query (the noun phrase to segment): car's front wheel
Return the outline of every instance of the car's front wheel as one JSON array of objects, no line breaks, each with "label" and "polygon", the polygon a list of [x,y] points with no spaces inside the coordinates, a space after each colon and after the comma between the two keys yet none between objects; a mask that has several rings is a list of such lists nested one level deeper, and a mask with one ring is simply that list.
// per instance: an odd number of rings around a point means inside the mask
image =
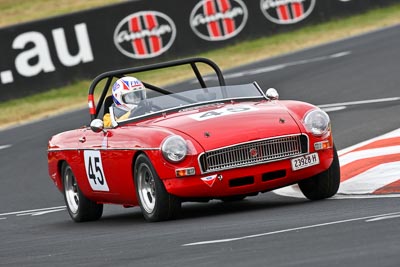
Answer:
[{"label": "car's front wheel", "polygon": [[142,212],[146,220],[152,222],[161,221],[171,219],[178,216],[181,208],[181,201],[175,196],[168,193],[165,188],[163,183],[158,176],[152,164],[146,155],[140,154],[136,160],[134,170],[136,192]]},{"label": "car's front wheel", "polygon": [[67,209],[72,219],[76,222],[92,221],[97,220],[102,217],[103,209],[103,204],[98,204],[90,200],[83,195],[77,183],[76,178],[70,166],[66,163],[64,163],[62,168],[62,172],[64,193],[64,197]]},{"label": "car's front wheel", "polygon": [[340,182],[340,168],[338,156],[335,146],[333,150],[334,156],[333,161],[330,167],[325,171],[319,174],[307,179],[303,180],[298,183],[299,187],[304,195],[311,200],[318,200],[331,197],[336,194],[339,188]]}]

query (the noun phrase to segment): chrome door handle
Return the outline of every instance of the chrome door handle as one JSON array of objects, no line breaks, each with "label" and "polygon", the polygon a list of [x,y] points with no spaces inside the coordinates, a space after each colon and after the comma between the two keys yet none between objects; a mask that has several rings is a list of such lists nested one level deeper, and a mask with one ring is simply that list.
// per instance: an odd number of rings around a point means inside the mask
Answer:
[{"label": "chrome door handle", "polygon": [[80,139],[79,137],[79,142],[82,143],[86,142],[86,137],[81,137]]}]

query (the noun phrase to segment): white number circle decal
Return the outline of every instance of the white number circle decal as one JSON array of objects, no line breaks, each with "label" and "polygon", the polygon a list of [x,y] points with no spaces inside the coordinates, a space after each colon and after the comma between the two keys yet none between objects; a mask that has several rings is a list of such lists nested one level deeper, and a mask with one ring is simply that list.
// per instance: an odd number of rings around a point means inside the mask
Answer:
[{"label": "white number circle decal", "polygon": [[93,191],[109,191],[108,185],[105,177],[101,158],[100,151],[96,151],[86,150],[85,149],[84,154],[85,167],[88,180]]}]

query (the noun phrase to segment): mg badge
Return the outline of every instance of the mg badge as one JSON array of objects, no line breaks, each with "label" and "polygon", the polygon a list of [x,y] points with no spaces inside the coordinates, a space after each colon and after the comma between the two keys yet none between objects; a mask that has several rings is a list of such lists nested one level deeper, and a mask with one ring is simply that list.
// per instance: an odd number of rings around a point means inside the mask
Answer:
[{"label": "mg badge", "polygon": [[252,158],[256,158],[258,156],[258,152],[257,149],[253,148],[251,149],[250,149],[249,153],[251,157]]}]

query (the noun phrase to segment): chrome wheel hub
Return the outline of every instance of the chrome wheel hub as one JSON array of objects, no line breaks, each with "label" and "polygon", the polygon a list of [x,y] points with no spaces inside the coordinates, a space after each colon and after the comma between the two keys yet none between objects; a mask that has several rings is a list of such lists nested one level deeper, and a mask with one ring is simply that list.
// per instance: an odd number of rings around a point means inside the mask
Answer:
[{"label": "chrome wheel hub", "polygon": [[139,170],[138,183],[138,189],[139,195],[142,205],[142,206],[147,213],[152,213],[155,207],[156,197],[156,195],[155,180],[148,166],[146,165],[142,165]]},{"label": "chrome wheel hub", "polygon": [[79,204],[79,200],[78,189],[77,185],[76,180],[70,168],[69,167],[66,171],[65,176],[65,184],[64,186],[65,190],[65,194],[68,206],[68,207],[72,213],[76,213],[78,212]]}]

